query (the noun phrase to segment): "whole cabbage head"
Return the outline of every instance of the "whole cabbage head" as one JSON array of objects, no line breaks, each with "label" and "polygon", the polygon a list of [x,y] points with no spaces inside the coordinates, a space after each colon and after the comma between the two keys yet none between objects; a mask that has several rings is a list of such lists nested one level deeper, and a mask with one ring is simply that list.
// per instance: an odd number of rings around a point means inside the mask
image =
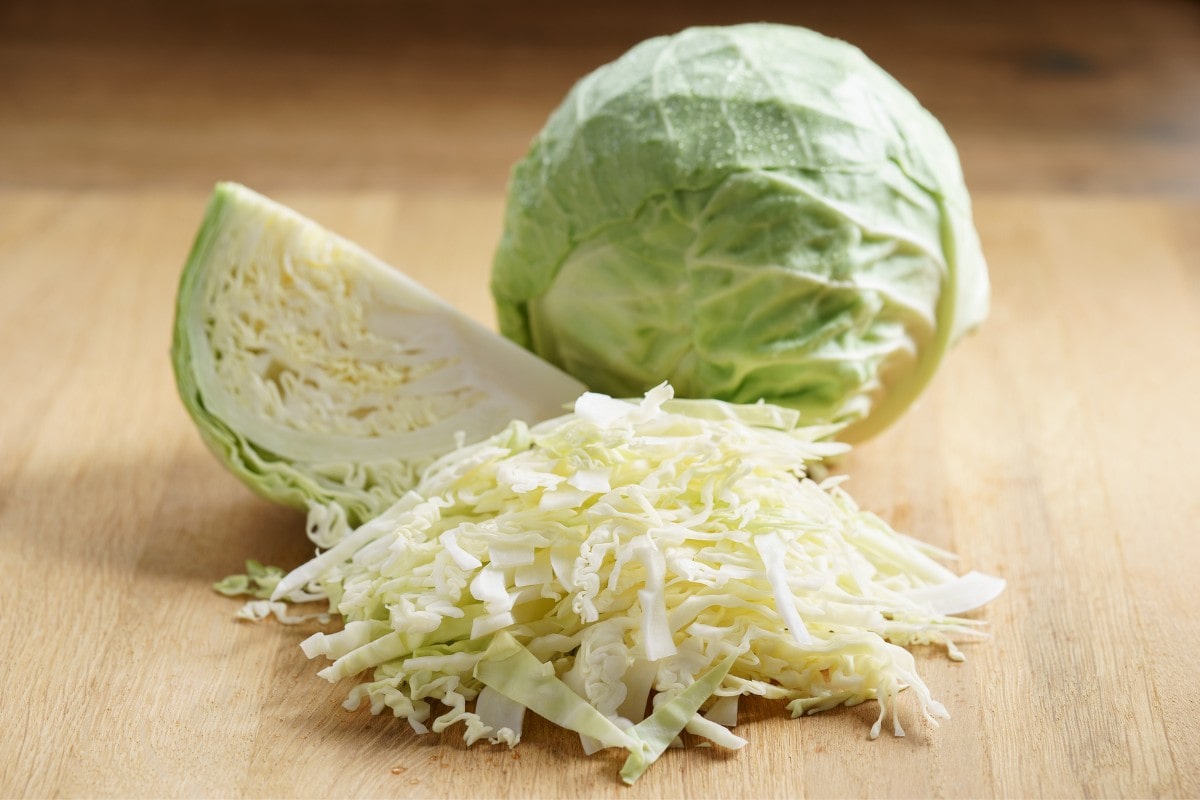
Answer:
[{"label": "whole cabbage head", "polygon": [[495,257],[492,282],[502,332],[604,394],[633,397],[667,379],[681,396],[779,404],[799,409],[806,423],[845,422],[844,438],[863,439],[891,423],[924,388],[948,347],[987,316],[988,278],[956,152],[943,127],[904,88],[855,47],[804,29],[770,23],[695,29],[646,41],[579,81],[551,117],[511,176],[503,237]]}]

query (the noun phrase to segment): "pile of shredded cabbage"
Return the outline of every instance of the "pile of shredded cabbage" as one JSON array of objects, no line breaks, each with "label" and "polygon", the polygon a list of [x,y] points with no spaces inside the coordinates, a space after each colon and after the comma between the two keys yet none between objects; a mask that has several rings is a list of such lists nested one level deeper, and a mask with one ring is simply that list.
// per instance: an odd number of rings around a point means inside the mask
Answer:
[{"label": "pile of shredded cabbage", "polygon": [[952,639],[978,635],[978,622],[952,616],[987,602],[1003,588],[1003,581],[974,572],[960,578],[933,559],[947,555],[900,534],[856,505],[833,478],[816,483],[805,468],[846,450],[829,427],[800,427],[796,412],[772,406],[676,400],[665,383],[637,402],[584,393],[571,414],[531,427],[515,421],[502,433],[436,460],[413,490],[382,515],[352,531],[337,505],[312,508],[308,534],[324,551],[285,577],[264,576],[272,597],[247,606],[250,617],[287,611],[283,601],[325,596],[346,622],[341,632],[314,634],[301,645],[307,656],[332,660],[319,674],[332,682],[367,672],[345,703],[352,710],[366,700],[374,714],[389,710],[421,733],[464,723],[466,741],[518,742],[526,708],[580,734],[586,750],[619,746],[631,752],[621,776],[632,783],[683,730],[731,749],[746,743],[732,731],[741,694],[783,699],[794,716],[875,699],[881,707],[873,738],[889,714],[901,736],[896,697],[907,687],[930,722],[948,715],[920,678],[906,644],[941,643],[958,659]]}]

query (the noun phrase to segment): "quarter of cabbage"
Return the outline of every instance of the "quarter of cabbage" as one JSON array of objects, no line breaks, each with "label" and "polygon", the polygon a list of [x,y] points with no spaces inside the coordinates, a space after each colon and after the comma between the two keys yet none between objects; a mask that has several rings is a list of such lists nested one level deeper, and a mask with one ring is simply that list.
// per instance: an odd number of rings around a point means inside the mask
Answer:
[{"label": "quarter of cabbage", "polygon": [[216,187],[182,276],[178,293],[172,359],[181,399],[208,445],[239,478],[267,498],[303,509],[310,503],[339,503],[354,521],[369,519],[387,508],[416,483],[421,467],[464,441],[476,441],[497,432],[515,418],[538,420],[557,415],[583,390],[578,382],[470,319],[361,248],[283,206],[236,184],[224,183]]},{"label": "quarter of cabbage", "polygon": [[926,385],[947,348],[986,317],[988,278],[955,148],[940,124],[903,87],[853,46],[800,28],[767,23],[695,29],[645,42],[579,81],[551,117],[511,176],[503,238],[495,255],[492,282],[502,332],[600,391],[615,396],[634,396],[667,379],[681,396],[779,404],[799,409],[809,422],[847,422],[846,439],[864,439],[896,419]]}]

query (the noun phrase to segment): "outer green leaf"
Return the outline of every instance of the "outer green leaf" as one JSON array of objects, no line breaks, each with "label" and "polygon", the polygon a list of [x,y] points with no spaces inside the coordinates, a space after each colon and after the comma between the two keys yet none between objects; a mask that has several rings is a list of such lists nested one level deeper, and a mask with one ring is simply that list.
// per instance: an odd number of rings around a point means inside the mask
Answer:
[{"label": "outer green leaf", "polygon": [[509,633],[501,632],[496,635],[485,656],[474,668],[474,676],[483,683],[503,695],[562,727],[598,740],[606,747],[624,747],[633,751],[640,750],[640,742],[628,735],[555,676],[552,666],[541,662]]},{"label": "outer green leaf", "polygon": [[683,730],[704,703],[717,690],[737,659],[738,653],[732,653],[722,661],[713,666],[692,684],[656,709],[654,713],[635,726],[633,732],[643,743],[643,747],[632,751],[621,771],[621,777],[628,784],[634,783],[657,759]]}]

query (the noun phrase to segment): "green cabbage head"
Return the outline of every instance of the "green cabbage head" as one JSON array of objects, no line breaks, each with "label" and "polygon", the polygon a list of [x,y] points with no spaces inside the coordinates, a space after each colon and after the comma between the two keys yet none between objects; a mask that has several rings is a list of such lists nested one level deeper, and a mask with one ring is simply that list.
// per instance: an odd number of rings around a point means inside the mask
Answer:
[{"label": "green cabbage head", "polygon": [[667,379],[681,396],[779,404],[799,409],[806,422],[847,422],[846,439],[864,439],[893,421],[922,391],[949,346],[982,321],[988,310],[988,278],[956,152],[943,127],[896,81],[851,45],[799,28],[768,24],[694,29],[644,42],[581,80],[550,118],[511,177],[504,230],[491,278],[502,332],[603,393],[633,397]]}]

